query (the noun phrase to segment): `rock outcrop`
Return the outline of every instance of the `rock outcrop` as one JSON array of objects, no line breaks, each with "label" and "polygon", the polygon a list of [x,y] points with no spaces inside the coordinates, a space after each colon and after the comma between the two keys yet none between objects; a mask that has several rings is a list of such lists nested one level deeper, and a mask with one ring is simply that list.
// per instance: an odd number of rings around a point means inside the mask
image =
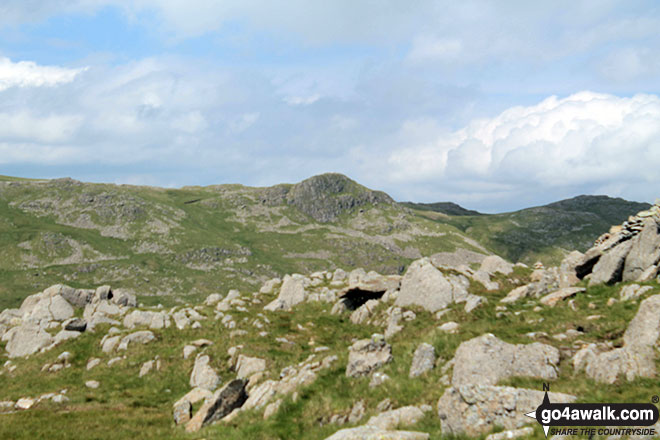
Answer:
[{"label": "rock outcrop", "polygon": [[507,343],[490,334],[485,334],[479,337],[461,343],[456,351],[453,361],[453,368],[452,385],[457,386],[472,384],[495,385],[501,380],[514,376],[524,376],[551,379],[556,379],[560,355],[559,351],[554,347],[537,342],[525,345],[521,344],[516,345]]},{"label": "rock outcrop", "polygon": [[585,368],[586,375],[600,382],[613,383],[622,378],[631,381],[638,377],[654,377],[656,373],[655,358],[655,346],[660,335],[660,295],[654,295],[641,302],[637,313],[628,326],[623,337],[624,345],[620,348],[599,353],[594,346],[588,346],[577,352],[574,358],[574,365],[578,368]]},{"label": "rock outcrop", "polygon": [[[526,424],[537,423],[524,414],[535,410],[544,399],[544,392],[520,388],[483,385],[463,385],[448,388],[438,402],[437,406],[438,414],[441,420],[442,432],[447,435],[462,435],[477,436],[491,431],[495,427],[502,427],[506,429],[516,429]],[[575,400],[575,396],[559,393],[549,393],[550,401],[554,403],[567,403]]]},{"label": "rock outcrop", "polygon": [[446,308],[453,303],[466,303],[466,309],[470,310],[479,303],[480,297],[468,293],[469,281],[464,275],[445,275],[431,263],[431,259],[423,258],[412,263],[401,280],[401,287],[394,305],[402,307],[419,306],[431,312],[436,312]]},{"label": "rock outcrop", "polygon": [[375,370],[392,361],[392,348],[381,335],[376,335],[370,339],[366,339],[355,342],[349,349],[349,355],[348,364],[346,368],[346,375],[350,377],[356,377],[369,375]]},{"label": "rock outcrop", "polygon": [[576,267],[576,274],[580,279],[590,275],[589,284],[607,283],[611,284],[621,281],[646,281],[657,276],[660,259],[660,207],[657,203],[649,210],[641,212],[630,218],[620,226],[613,226],[610,231],[597,239],[593,247],[587,251],[581,261]]}]

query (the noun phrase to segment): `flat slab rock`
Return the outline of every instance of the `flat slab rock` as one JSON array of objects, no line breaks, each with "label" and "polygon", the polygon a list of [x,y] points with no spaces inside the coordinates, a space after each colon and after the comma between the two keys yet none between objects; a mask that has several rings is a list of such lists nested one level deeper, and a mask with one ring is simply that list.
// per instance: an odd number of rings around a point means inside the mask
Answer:
[{"label": "flat slab rock", "polygon": [[362,427],[343,429],[326,438],[325,440],[425,440],[429,439],[429,434],[420,432],[408,431],[391,431],[383,430],[379,428],[371,426],[360,426]]}]

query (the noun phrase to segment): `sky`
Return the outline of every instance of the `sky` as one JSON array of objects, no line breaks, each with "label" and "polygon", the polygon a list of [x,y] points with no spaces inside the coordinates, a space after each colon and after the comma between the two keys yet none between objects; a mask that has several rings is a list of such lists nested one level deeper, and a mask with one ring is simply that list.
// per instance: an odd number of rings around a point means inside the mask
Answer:
[{"label": "sky", "polygon": [[72,177],[84,181],[175,187],[232,183],[259,186],[296,182],[323,172],[340,172],[371,188],[385,191],[397,200],[425,202],[450,201],[485,212],[504,212],[584,194],[602,194],[652,203],[660,194],[660,5],[653,1],[508,1],[290,0],[283,1],[231,0],[3,0],[0,4],[0,174],[36,178]]}]

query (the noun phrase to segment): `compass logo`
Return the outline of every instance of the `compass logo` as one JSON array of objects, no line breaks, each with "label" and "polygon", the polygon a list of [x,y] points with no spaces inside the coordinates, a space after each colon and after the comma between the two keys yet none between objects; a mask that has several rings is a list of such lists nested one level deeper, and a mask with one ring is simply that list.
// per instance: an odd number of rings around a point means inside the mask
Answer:
[{"label": "compass logo", "polygon": [[[562,429],[553,428],[552,434],[569,435],[655,435],[655,429],[642,427],[649,427],[657,423],[659,416],[658,408],[653,403],[551,403],[548,394],[549,386],[544,384],[545,395],[543,401],[535,411],[530,412],[524,415],[535,419],[543,428],[546,438],[551,427],[562,427]],[[597,429],[590,427],[609,427]],[[628,428],[615,428],[624,426]]]}]

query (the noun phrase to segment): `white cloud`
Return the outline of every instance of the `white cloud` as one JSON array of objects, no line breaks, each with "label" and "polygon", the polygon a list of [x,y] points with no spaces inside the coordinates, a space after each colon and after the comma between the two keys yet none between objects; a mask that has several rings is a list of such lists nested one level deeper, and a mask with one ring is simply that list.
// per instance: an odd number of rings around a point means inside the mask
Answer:
[{"label": "white cloud", "polygon": [[76,76],[87,69],[84,68],[74,69],[70,69],[54,66],[41,66],[31,61],[25,61],[13,62],[8,58],[0,57],[0,92],[11,87],[30,87],[53,86],[72,82]]},{"label": "white cloud", "polygon": [[26,110],[14,113],[0,113],[0,140],[6,140],[10,139],[15,141],[32,140],[30,141],[49,143],[59,143],[68,141],[74,136],[79,129],[82,122],[82,118],[75,115],[52,115],[40,116],[33,114]]},{"label": "white cloud", "polygon": [[[473,121],[461,130],[448,133],[428,126],[412,130],[426,133],[429,137],[414,140],[407,145],[396,149],[388,157],[388,164],[393,171],[392,180],[401,184],[431,182],[442,188],[452,188],[455,198],[488,199],[493,188],[509,185],[509,190],[498,196],[513,198],[517,194],[543,190],[549,193],[590,188],[616,189],[631,198],[646,199],[650,197],[649,185],[660,185],[660,174],[654,171],[660,167],[660,97],[646,94],[624,97],[588,92],[581,92],[564,98],[550,97],[535,105],[524,107],[513,107],[492,118]],[[406,133],[419,126],[419,122],[409,122],[401,127],[399,139],[404,139]]]}]

